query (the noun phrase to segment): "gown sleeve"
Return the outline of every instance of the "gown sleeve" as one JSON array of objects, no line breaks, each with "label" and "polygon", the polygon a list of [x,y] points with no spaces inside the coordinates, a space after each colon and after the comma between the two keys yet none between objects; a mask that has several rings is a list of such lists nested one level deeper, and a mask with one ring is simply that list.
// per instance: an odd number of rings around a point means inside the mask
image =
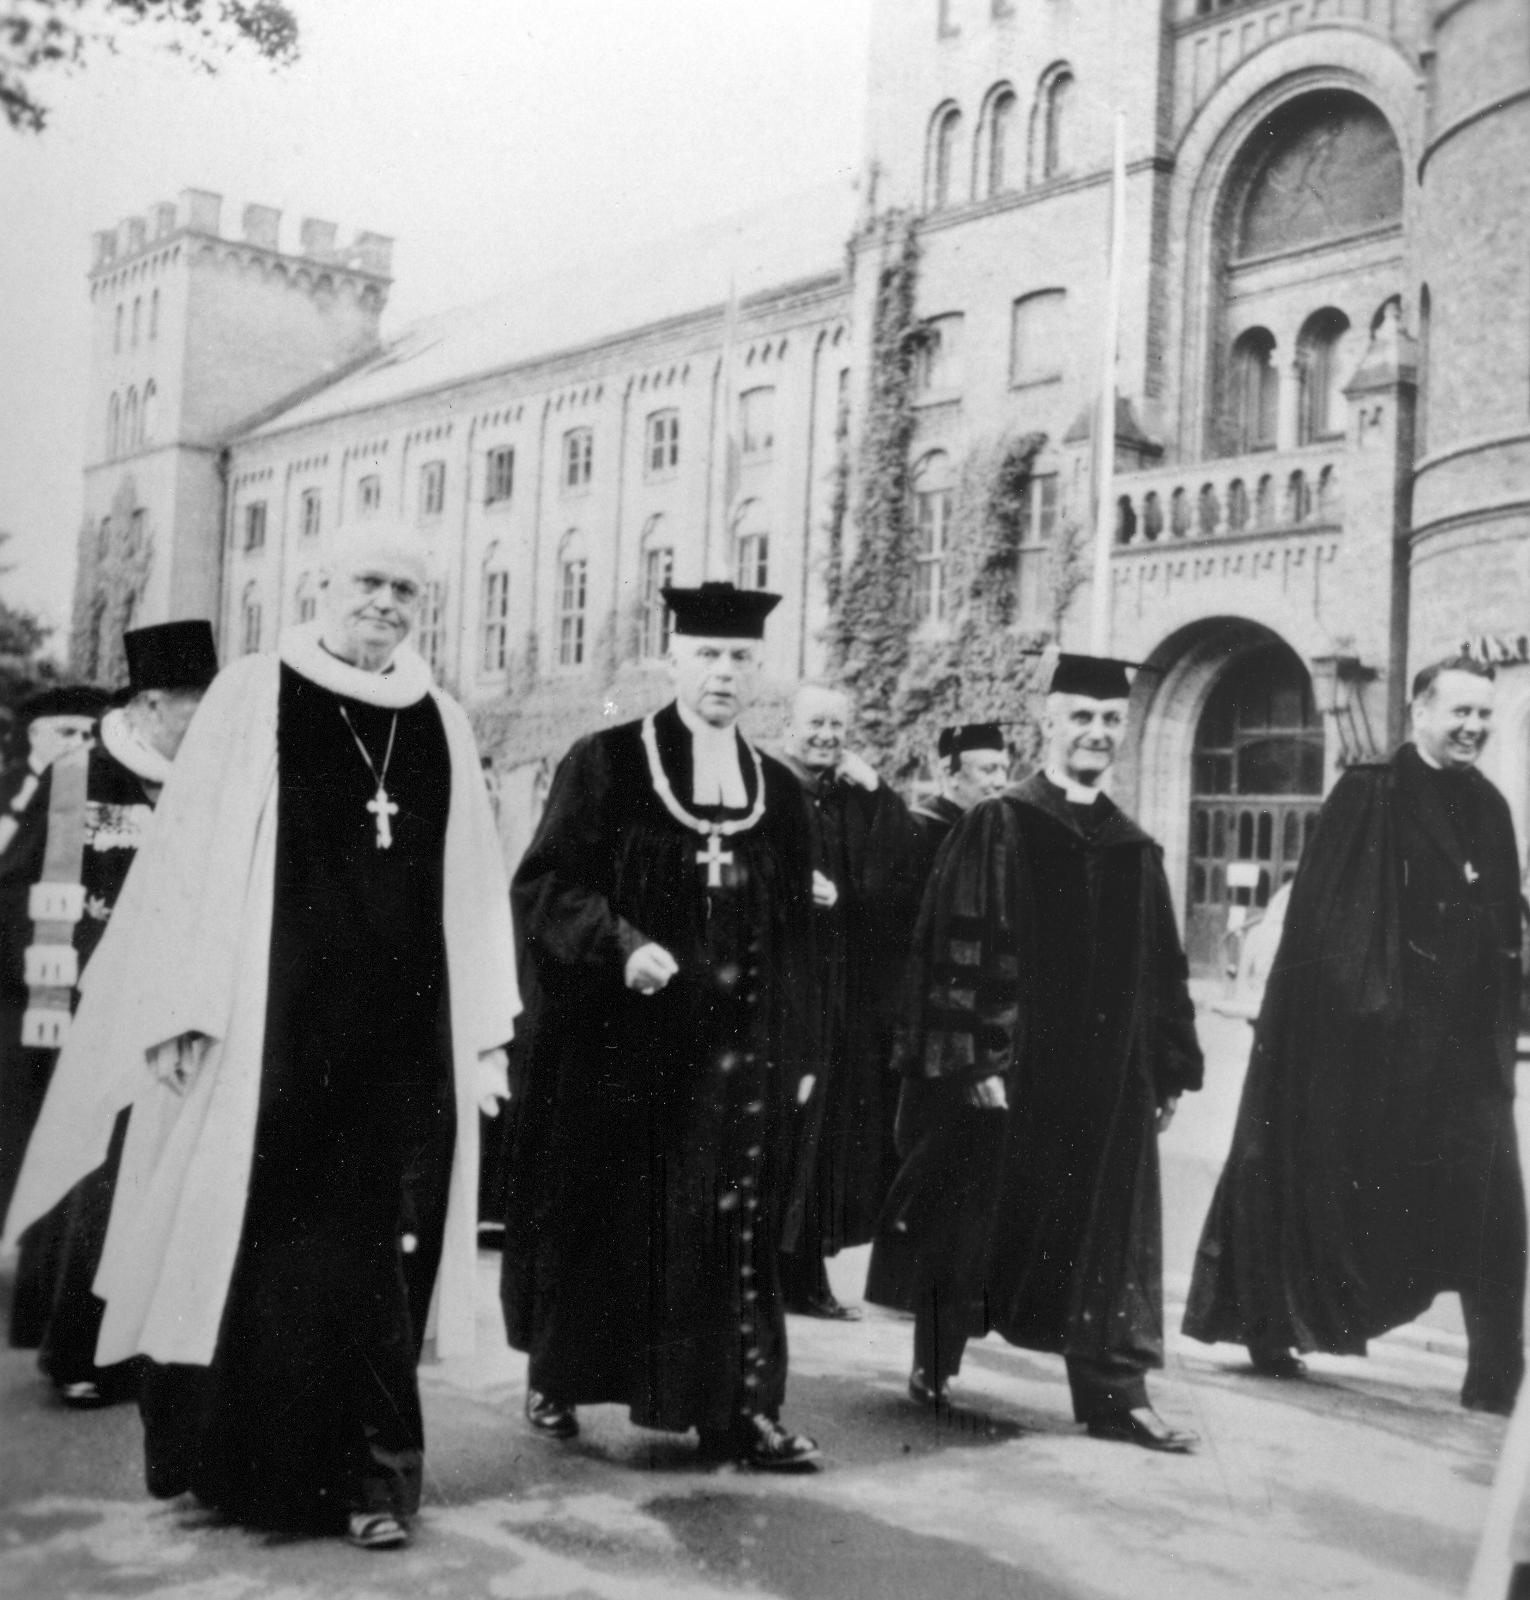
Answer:
[{"label": "gown sleeve", "polygon": [[1160,852],[1155,846],[1150,852],[1145,916],[1148,920],[1149,953],[1146,975],[1155,988],[1151,998],[1149,1047],[1151,1074],[1159,1102],[1202,1087],[1205,1066],[1196,1033],[1194,1007],[1188,988],[1188,966],[1175,919]]},{"label": "gown sleeve", "polygon": [[980,803],[959,820],[938,859],[917,924],[909,975],[910,1027],[899,1051],[899,1065],[906,1078],[964,1083],[1008,1073],[1020,1057],[1024,1038],[1020,951],[1028,879],[1015,812],[1002,799]]},{"label": "gown sleeve", "polygon": [[600,736],[591,736],[574,745],[558,766],[538,829],[516,872],[511,893],[517,944],[524,988],[527,964],[534,965],[544,982],[590,970],[618,968],[650,938],[612,910],[609,897],[614,875],[614,797],[609,750]]}]

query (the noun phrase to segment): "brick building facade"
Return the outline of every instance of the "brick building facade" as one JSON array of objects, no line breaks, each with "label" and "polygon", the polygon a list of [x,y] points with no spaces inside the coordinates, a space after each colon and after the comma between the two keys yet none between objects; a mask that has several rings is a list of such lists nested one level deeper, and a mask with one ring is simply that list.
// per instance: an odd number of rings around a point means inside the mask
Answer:
[{"label": "brick building facade", "polygon": [[[1530,812],[1530,237],[1530,11],[1514,0],[880,0],[873,13],[866,157],[859,195],[829,191],[640,253],[622,274],[575,275],[378,339],[388,242],[367,234],[340,252],[328,224],[303,223],[296,251],[281,252],[276,213],[247,207],[242,241],[219,237],[214,198],[196,194],[101,238],[94,275],[98,379],[76,634],[98,667],[120,616],[214,611],[226,654],[261,646],[311,606],[318,542],[338,524],[380,512],[416,520],[438,556],[421,639],[441,675],[474,705],[517,794],[578,730],[649,705],[662,693],[660,582],[726,575],[783,592],[766,663],[776,687],[821,669],[837,461],[851,459],[868,389],[871,313],[892,213],[916,218],[921,345],[914,398],[920,626],[938,632],[951,497],[966,461],[1005,438],[1042,433],[1018,555],[1019,626],[1052,623],[1048,549],[1092,522],[1091,442],[1109,254],[1113,127],[1124,127],[1126,217],[1116,405],[1111,650],[1150,663],[1116,791],[1165,844],[1196,960],[1214,965],[1232,901],[1265,898],[1294,868],[1312,815],[1342,762],[1383,752],[1401,731],[1408,672],[1466,638],[1503,660],[1503,726],[1489,763],[1523,820]],[[1085,588],[1061,619],[1064,644],[1084,643],[1092,598]],[[133,342],[134,306],[159,291],[157,333]]]}]

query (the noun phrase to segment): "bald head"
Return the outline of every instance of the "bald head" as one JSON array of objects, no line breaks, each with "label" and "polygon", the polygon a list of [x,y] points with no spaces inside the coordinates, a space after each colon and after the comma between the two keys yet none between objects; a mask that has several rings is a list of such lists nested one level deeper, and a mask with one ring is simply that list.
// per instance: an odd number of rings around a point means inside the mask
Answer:
[{"label": "bald head", "polygon": [[383,671],[415,623],[430,568],[426,549],[410,529],[383,522],[366,522],[345,529],[327,546],[321,570],[321,638],[327,649],[344,660],[367,671]]}]

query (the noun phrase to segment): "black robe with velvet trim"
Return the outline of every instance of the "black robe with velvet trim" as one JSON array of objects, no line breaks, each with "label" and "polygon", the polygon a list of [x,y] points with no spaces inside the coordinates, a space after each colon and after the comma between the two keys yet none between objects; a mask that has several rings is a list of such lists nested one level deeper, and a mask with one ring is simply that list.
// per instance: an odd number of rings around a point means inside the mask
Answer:
[{"label": "black robe with velvet trim", "polygon": [[[901,1048],[908,1155],[879,1222],[867,1298],[911,1311],[937,1279],[951,1297],[940,1313],[971,1336],[995,1329],[1012,1344],[1088,1359],[1120,1356],[1149,1367],[1162,1363],[1161,1211],[1155,1123],[1162,1101],[1201,1084],[1202,1069],[1184,960],[1157,845],[1104,796],[1084,814],[1039,774],[967,812],[944,848],[916,927],[909,998],[917,1013]],[[1005,1078],[1009,1111],[977,1111],[961,1103],[964,1086],[996,1074]]]},{"label": "black robe with velvet trim", "polygon": [[[801,1001],[811,945],[811,840],[796,780],[778,762],[762,757],[765,809],[756,825],[724,837],[720,886],[708,888],[700,835],[668,811],[652,779],[637,721],[581,739],[560,762],[537,833],[516,874],[512,890],[523,1013],[517,1030],[520,1077],[508,1149],[502,1296],[509,1342],[530,1355],[529,1384],[567,1404],[625,1403],[637,1424],[674,1431],[732,1428],[741,1414],[775,1414],[785,1393],[786,1341],[775,1263],[790,1117],[807,1047]],[[663,768],[678,804],[705,820],[743,819],[749,813],[691,806],[691,739],[672,704],[653,719]],[[665,947],[680,972],[656,994],[637,994],[623,983],[627,956],[648,941]],[[738,752],[751,808],[760,782],[742,740]]]},{"label": "black robe with velvet trim", "polygon": [[1327,800],[1297,876],[1259,1017],[1232,1145],[1199,1245],[1183,1326],[1194,1338],[1362,1355],[1368,1339],[1418,1316],[1440,1290],[1463,1287],[1486,1261],[1491,1278],[1524,1284],[1524,1201],[1511,1124],[1520,944],[1519,880],[1513,827],[1505,801],[1481,773],[1430,770],[1409,743],[1388,762],[1347,770]]},{"label": "black robe with velvet trim", "polygon": [[963,808],[944,795],[937,795],[929,800],[911,808],[910,813],[916,836],[911,871],[915,889],[914,909],[917,915],[919,901],[930,879],[940,850],[965,812]]},{"label": "black robe with velvet trim", "polygon": [[915,827],[903,800],[884,783],[871,791],[841,779],[826,780],[794,765],[812,828],[815,866],[836,885],[838,897],[833,907],[815,907],[815,957],[810,1005],[817,1034],[813,1057],[814,1093],[794,1116],[793,1167],[782,1232],[782,1249],[801,1255],[825,1256],[869,1241],[895,1169],[892,1133],[898,1083],[887,1063],[917,898]]}]

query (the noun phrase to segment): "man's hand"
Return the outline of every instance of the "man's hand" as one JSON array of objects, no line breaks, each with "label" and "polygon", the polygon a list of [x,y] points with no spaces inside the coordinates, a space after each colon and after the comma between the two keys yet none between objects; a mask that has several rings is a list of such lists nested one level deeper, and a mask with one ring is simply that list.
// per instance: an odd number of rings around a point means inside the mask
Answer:
[{"label": "man's hand", "polygon": [[820,908],[831,908],[837,904],[838,896],[837,886],[821,871],[814,869],[812,876],[813,903]]},{"label": "man's hand", "polygon": [[1157,1132],[1161,1134],[1167,1131],[1174,1117],[1179,1099],[1179,1095],[1173,1095],[1165,1099],[1159,1106],[1156,1123]]},{"label": "man's hand", "polygon": [[847,751],[841,756],[837,769],[838,776],[848,782],[855,784],[869,792],[875,791],[879,786],[880,781],[877,773],[863,758],[852,752]]},{"label": "man's hand", "polygon": [[624,980],[627,987],[641,994],[653,994],[663,989],[679,970],[677,961],[665,948],[655,942],[648,942],[631,953],[625,965]]},{"label": "man's hand", "polygon": [[478,1105],[482,1114],[489,1117],[497,1117],[501,1105],[510,1102],[511,1092],[508,1077],[508,1053],[503,1047],[480,1053],[477,1062],[477,1091]]},{"label": "man's hand", "polygon": [[809,1074],[800,1079],[797,1089],[797,1102],[798,1106],[804,1106],[810,1098],[815,1087],[816,1079],[814,1075]]},{"label": "man's hand", "polygon": [[1004,1079],[997,1074],[966,1086],[964,1093],[965,1103],[974,1108],[985,1110],[1004,1110],[1008,1108],[1007,1093]]},{"label": "man's hand", "polygon": [[207,1035],[192,1031],[178,1036],[150,1050],[147,1055],[148,1068],[158,1081],[174,1094],[183,1095],[188,1091],[196,1077],[211,1041]]}]

